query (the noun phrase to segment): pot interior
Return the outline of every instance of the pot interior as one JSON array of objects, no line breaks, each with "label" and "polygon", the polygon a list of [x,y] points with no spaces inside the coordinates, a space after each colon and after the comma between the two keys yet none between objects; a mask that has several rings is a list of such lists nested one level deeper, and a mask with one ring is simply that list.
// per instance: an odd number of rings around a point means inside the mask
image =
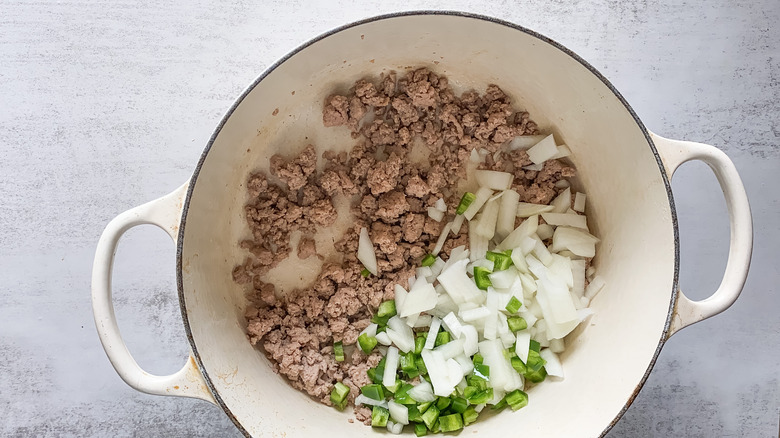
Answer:
[{"label": "pot interior", "polygon": [[[372,429],[346,421],[352,416],[317,403],[275,374],[264,355],[248,343],[244,316],[246,290],[232,281],[231,270],[246,257],[237,242],[249,236],[244,216],[247,176],[256,169],[267,169],[269,157],[275,153],[291,155],[312,143],[319,151],[350,148],[354,143],[345,127],[324,128],[321,114],[324,98],[335,91],[345,91],[356,79],[420,65],[447,76],[458,92],[472,88],[483,92],[487,84],[497,83],[519,107],[527,109],[544,132],[551,132],[571,148],[579,176],[576,184],[588,194],[587,212],[592,232],[601,238],[594,263],[607,285],[591,304],[596,314],[567,339],[567,350],[562,356],[566,377],[562,382],[549,382],[529,390],[530,405],[515,413],[505,412],[470,425],[468,431],[486,436],[522,430],[525,436],[598,436],[616,418],[641,384],[661,345],[676,281],[674,228],[667,182],[642,127],[608,85],[584,65],[559,47],[528,31],[469,15],[413,14],[372,20],[337,31],[302,48],[274,67],[244,95],[217,131],[194,176],[180,240],[181,298],[191,342],[214,393],[239,427],[252,436],[310,436],[325,430],[338,430],[341,437],[368,436]],[[319,266],[294,261],[278,278],[281,288],[307,283]]]}]

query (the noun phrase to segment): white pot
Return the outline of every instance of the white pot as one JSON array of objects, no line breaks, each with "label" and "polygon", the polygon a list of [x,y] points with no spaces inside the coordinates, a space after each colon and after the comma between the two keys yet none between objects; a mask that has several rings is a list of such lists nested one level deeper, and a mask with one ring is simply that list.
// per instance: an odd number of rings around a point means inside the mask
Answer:
[{"label": "white pot", "polygon": [[[353,145],[345,129],[324,128],[321,122],[322,101],[337,88],[344,89],[359,78],[422,64],[448,77],[458,91],[471,87],[482,89],[489,83],[498,83],[520,107],[528,109],[544,132],[552,131],[571,148],[581,184],[588,196],[589,221],[601,241],[596,264],[607,285],[591,304],[597,314],[571,337],[562,358],[567,379],[531,388],[529,406],[515,413],[504,413],[478,421],[467,430],[480,436],[498,436],[520,430],[528,437],[598,436],[605,434],[627,409],[645,381],[665,341],[677,330],[723,311],[737,299],[747,275],[752,249],[752,224],[747,197],[734,165],[722,152],[712,146],[666,139],[649,132],[614,87],[590,65],[566,48],[530,30],[494,19],[461,13],[419,12],[382,16],[339,28],[302,46],[272,66],[240,96],[217,127],[190,181],[169,195],[123,213],[109,223],[98,244],[92,282],[94,314],[101,341],[118,374],[134,389],[152,394],[200,398],[218,404],[246,436],[314,436],[330,430],[345,438],[372,435],[371,428],[346,422],[350,415],[319,404],[290,386],[272,370],[265,356],[248,343],[245,330],[245,291],[231,279],[231,270],[245,258],[237,243],[247,233],[243,210],[247,174],[259,167],[267,167],[268,157],[277,152],[291,153],[311,142],[321,149]],[[183,320],[193,353],[180,372],[170,376],[153,376],[143,371],[131,357],[119,333],[111,300],[111,269],[118,238],[131,227],[148,223],[164,228],[177,244],[177,278]],[[712,168],[722,187],[730,214],[731,240],[727,268],[720,287],[708,300],[691,301],[678,289],[679,239],[670,179],[676,168],[687,160],[702,160]],[[311,276],[311,268],[302,267],[286,278],[288,284]]]}]

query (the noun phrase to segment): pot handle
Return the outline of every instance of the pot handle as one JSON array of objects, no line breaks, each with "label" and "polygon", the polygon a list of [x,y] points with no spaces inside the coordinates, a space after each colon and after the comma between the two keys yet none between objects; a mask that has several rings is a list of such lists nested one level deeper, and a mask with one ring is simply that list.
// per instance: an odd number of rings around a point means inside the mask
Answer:
[{"label": "pot handle", "polygon": [[658,150],[667,174],[671,176],[681,164],[693,160],[700,160],[707,164],[714,172],[724,194],[729,214],[730,228],[730,242],[728,260],[720,286],[710,297],[700,301],[693,301],[686,297],[682,291],[678,291],[678,296],[669,330],[668,337],[685,327],[713,316],[725,310],[735,302],[744,286],[750,265],[753,241],[752,218],[748,198],[741,179],[733,163],[725,153],[715,147],[699,143],[667,139],[651,133],[651,137]]},{"label": "pot handle", "polygon": [[115,315],[112,299],[112,274],[114,258],[118,243],[122,235],[131,228],[144,224],[154,225],[164,230],[176,243],[184,199],[189,181],[170,194],[129,210],[117,216],[107,225],[98,242],[92,271],[92,295],[93,313],[100,340],[111,363],[119,375],[128,385],[137,390],[148,394],[190,397],[216,403],[192,355],[190,355],[183,367],[176,373],[166,376],[153,375],[143,370],[131,355],[121,335]]}]

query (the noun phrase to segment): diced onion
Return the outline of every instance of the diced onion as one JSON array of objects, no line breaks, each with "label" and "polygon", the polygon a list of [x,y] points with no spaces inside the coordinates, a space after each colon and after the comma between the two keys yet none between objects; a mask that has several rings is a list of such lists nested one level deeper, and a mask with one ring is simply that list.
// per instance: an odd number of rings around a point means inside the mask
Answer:
[{"label": "diced onion", "polygon": [[492,239],[495,233],[500,203],[495,200],[486,203],[475,231],[478,235],[488,239]]},{"label": "diced onion", "polygon": [[447,211],[447,207],[445,202],[443,198],[439,198],[436,202],[435,204],[435,208],[440,211],[442,212],[446,212]]},{"label": "diced onion", "polygon": [[500,243],[496,248],[499,250],[513,249],[520,245],[521,241],[526,237],[536,233],[538,228],[538,215],[533,215],[525,220]]},{"label": "diced onion", "polygon": [[441,250],[448,236],[450,227],[452,226],[452,222],[448,222],[445,226],[440,235],[432,252],[434,256],[438,254]]},{"label": "diced onion", "polygon": [[554,207],[550,205],[538,204],[527,203],[523,202],[518,202],[516,214],[519,217],[527,217],[543,213],[552,211]]},{"label": "diced onion", "polygon": [[477,183],[482,187],[486,187],[493,190],[505,190],[509,188],[513,180],[513,176],[511,173],[488,170],[478,170],[474,172]]},{"label": "diced onion", "polygon": [[420,403],[431,402],[436,400],[436,397],[433,393],[433,389],[430,383],[424,380],[421,381],[421,382],[410,389],[407,393],[412,399]]},{"label": "diced onion", "polygon": [[570,155],[571,155],[571,151],[569,147],[565,145],[560,145],[556,147],[557,151],[556,154],[551,157],[551,159],[558,159],[566,157]]},{"label": "diced onion", "polygon": [[529,149],[528,150],[528,156],[534,164],[540,164],[554,157],[558,152],[552,133],[538,143]]},{"label": "diced onion", "polygon": [[384,332],[378,333],[376,334],[376,338],[379,344],[386,346],[391,346],[392,342],[386,331]]},{"label": "diced onion", "polygon": [[578,192],[575,194],[575,198],[573,206],[572,209],[578,212],[584,212],[585,210],[586,200],[586,196],[584,193]]},{"label": "diced onion", "polygon": [[430,328],[426,338],[426,342],[424,345],[424,350],[430,350],[434,348],[436,337],[438,332],[441,325],[441,319],[434,317],[431,322]]},{"label": "diced onion", "polygon": [[523,136],[518,136],[511,140],[508,145],[508,150],[525,150],[535,145],[545,138],[545,135],[525,135]]},{"label": "diced onion", "polygon": [[428,216],[432,219],[438,222],[442,222],[441,221],[444,217],[445,212],[439,210],[434,207],[428,207],[427,210]]},{"label": "diced onion", "polygon": [[506,190],[500,201],[499,210],[496,224],[495,237],[497,241],[501,241],[515,229],[515,223],[520,194],[513,190]]},{"label": "diced onion", "polygon": [[367,228],[363,227],[360,232],[358,246],[357,258],[372,275],[377,275],[377,260],[373,245],[370,239]]},{"label": "diced onion", "polygon": [[562,192],[552,201],[550,205],[553,206],[552,212],[557,213],[564,213],[570,208],[571,204],[571,191],[569,187]]},{"label": "diced onion", "polygon": [[385,365],[382,382],[385,387],[391,387],[395,384],[396,380],[396,375],[400,361],[399,350],[395,346],[390,346],[385,357]]},{"label": "diced onion", "polygon": [[368,397],[360,393],[355,399],[355,405],[363,405],[378,406],[388,408],[388,402],[385,400],[375,400]]},{"label": "diced onion", "polygon": [[584,296],[591,300],[601,291],[605,284],[605,282],[601,276],[596,275],[590,282],[585,289]]},{"label": "diced onion", "polygon": [[392,401],[388,401],[388,408],[391,418],[396,422],[401,425],[405,425],[409,424],[408,415],[408,409],[406,406],[391,400]]},{"label": "diced onion", "polygon": [[555,213],[542,213],[541,216],[549,225],[558,226],[568,226],[588,230],[587,221],[586,216],[577,214]]},{"label": "diced onion", "polygon": [[460,232],[461,227],[465,218],[462,214],[460,215],[456,215],[452,222],[452,224],[450,228],[450,233],[451,231],[453,235],[458,235]]},{"label": "diced onion", "polygon": [[545,368],[548,375],[563,378],[564,376],[563,369],[560,361],[556,353],[551,350],[552,349],[547,348],[540,350],[540,356],[546,361]]},{"label": "diced onion", "polygon": [[368,325],[365,329],[360,332],[360,335],[365,334],[369,337],[375,337],[377,334],[378,325],[374,323]]},{"label": "diced onion", "polygon": [[492,190],[486,187],[480,187],[475,194],[475,198],[463,214],[466,219],[470,221],[482,207],[488,199],[492,196],[493,192]]}]

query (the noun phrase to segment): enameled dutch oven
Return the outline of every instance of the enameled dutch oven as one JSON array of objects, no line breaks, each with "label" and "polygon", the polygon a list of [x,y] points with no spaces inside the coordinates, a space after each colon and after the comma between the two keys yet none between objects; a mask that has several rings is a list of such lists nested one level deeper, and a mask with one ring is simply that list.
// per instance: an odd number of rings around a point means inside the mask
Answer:
[{"label": "enameled dutch oven", "polygon": [[[595,315],[567,339],[567,349],[562,356],[567,379],[530,389],[531,403],[521,411],[484,418],[467,430],[480,436],[504,436],[521,432],[527,437],[603,436],[623,414],[644,383],[665,341],[679,329],[724,311],[738,297],[747,275],[752,249],[752,220],[744,187],[732,162],[719,150],[711,146],[662,138],[648,131],[625,100],[603,76],[581,58],[554,41],[520,26],[486,17],[451,12],[412,12],[375,17],[336,29],[301,46],[268,69],[234,103],[215,130],[190,180],[168,195],[119,215],[109,223],[99,241],[93,269],[92,292],[95,322],[106,353],[121,378],[134,389],[151,394],[199,398],[220,406],[244,435],[302,437],[335,430],[342,438],[370,436],[373,429],[346,421],[350,415],[319,404],[275,374],[264,355],[248,343],[244,315],[246,291],[232,280],[231,271],[246,256],[237,243],[249,233],[244,220],[245,182],[251,171],[265,167],[273,153],[292,154],[311,142],[322,150],[353,145],[345,128],[323,128],[321,114],[324,98],[335,90],[344,91],[357,79],[422,65],[447,76],[457,92],[498,83],[519,107],[527,109],[544,132],[551,132],[571,148],[579,176],[578,185],[587,192],[589,224],[601,239],[595,264],[607,287],[591,302]],[[156,377],[142,370],[129,353],[118,329],[111,299],[111,272],[116,245],[124,232],[138,224],[154,224],[167,231],[177,245],[177,279],[182,316],[192,353],[179,373]],[[698,159],[710,165],[722,188],[729,212],[731,237],[728,261],[722,283],[710,298],[692,302],[678,289],[679,239],[670,179],[681,162]],[[282,289],[309,280],[318,267],[302,264],[275,279]],[[604,352],[616,353],[604,361]]]}]

